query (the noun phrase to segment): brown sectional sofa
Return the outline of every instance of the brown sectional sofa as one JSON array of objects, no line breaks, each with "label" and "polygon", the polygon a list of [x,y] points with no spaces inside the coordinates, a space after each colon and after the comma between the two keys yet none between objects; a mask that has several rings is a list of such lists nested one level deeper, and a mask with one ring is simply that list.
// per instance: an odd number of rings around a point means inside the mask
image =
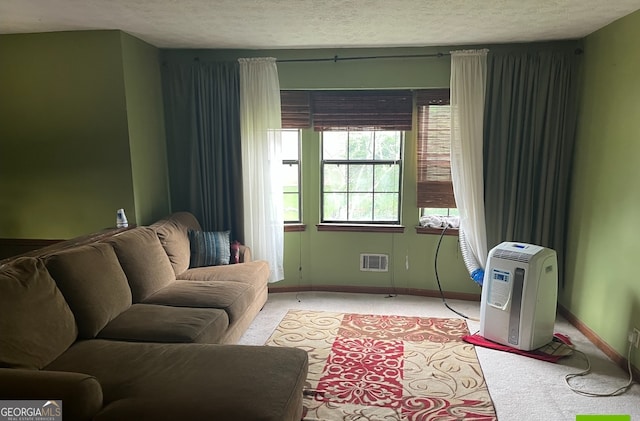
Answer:
[{"label": "brown sectional sofa", "polygon": [[307,353],[291,348],[233,345],[249,325],[266,301],[269,267],[265,261],[252,261],[249,248],[241,247],[240,264],[189,268],[190,254],[188,230],[202,230],[192,214],[180,212],[147,227],[138,227],[101,239],[44,252],[39,256],[15,258],[0,267],[0,399],[62,399],[64,420],[138,420],[179,419],[202,420],[300,420],[302,412],[302,390],[307,372]]}]

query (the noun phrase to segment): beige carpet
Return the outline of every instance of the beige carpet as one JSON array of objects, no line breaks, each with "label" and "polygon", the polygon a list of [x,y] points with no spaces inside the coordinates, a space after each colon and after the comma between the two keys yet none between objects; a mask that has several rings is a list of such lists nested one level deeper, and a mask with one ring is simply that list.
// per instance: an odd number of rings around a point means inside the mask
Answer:
[{"label": "beige carpet", "polygon": [[462,341],[461,337],[469,333],[465,320],[457,318],[432,318],[291,310],[285,316],[267,342],[271,346],[289,346],[307,350],[310,359],[304,404],[304,420],[461,420],[496,420],[495,411],[473,346]]},{"label": "beige carpet", "polygon": [[[604,398],[592,398],[579,395],[569,390],[564,382],[564,375],[585,369],[585,358],[578,354],[565,358],[556,364],[476,346],[476,351],[499,421],[545,420],[564,421],[575,421],[578,414],[629,414],[632,420],[640,420],[640,385],[636,384],[627,392],[619,396]],[[270,293],[268,302],[239,342],[248,345],[263,345],[290,309],[302,310],[425,317],[458,317],[442,305],[441,299],[435,298],[399,295],[391,298],[384,294],[368,294],[321,292],[304,292],[300,293]],[[627,381],[627,374],[610,360],[562,317],[558,315],[555,331],[569,336],[577,349],[587,354],[594,373],[576,382],[578,386],[595,391],[607,391],[616,389]],[[469,316],[479,317],[479,302],[447,300],[455,309]],[[468,320],[467,324],[471,333],[475,333],[479,328],[478,322]]]}]

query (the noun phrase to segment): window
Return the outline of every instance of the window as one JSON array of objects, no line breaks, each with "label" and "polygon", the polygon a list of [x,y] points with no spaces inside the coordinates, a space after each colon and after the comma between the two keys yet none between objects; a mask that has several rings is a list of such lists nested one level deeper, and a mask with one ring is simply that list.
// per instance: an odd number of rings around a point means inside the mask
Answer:
[{"label": "window", "polygon": [[284,210],[283,214],[285,224],[291,224],[284,230],[289,230],[297,224],[302,224],[301,193],[301,176],[300,143],[301,136],[300,129],[311,128],[310,99],[310,92],[304,91],[282,90],[281,95],[281,107],[282,129],[281,134],[283,158],[283,202]]},{"label": "window", "polygon": [[424,216],[431,215],[446,217],[459,217],[459,212],[457,208],[421,208],[420,216]]},{"label": "window", "polygon": [[283,165],[282,177],[283,185],[283,214],[285,223],[301,223],[300,168],[300,131],[296,129],[282,129],[281,134]]},{"label": "window", "polygon": [[417,204],[421,211],[421,216],[429,215],[452,216],[459,215],[456,207],[451,176],[450,154],[451,118],[448,89],[436,89],[417,92],[418,119],[417,152]]},{"label": "window", "polygon": [[336,231],[363,230],[361,225],[368,225],[364,231],[400,232],[400,194],[404,131],[412,130],[413,114],[413,93],[409,90],[343,90],[293,91],[281,91],[282,128],[312,129],[321,133],[322,144],[321,157],[321,212],[318,230]]},{"label": "window", "polygon": [[400,197],[402,166],[403,131],[363,130],[346,130],[344,131],[322,131],[322,212],[321,221],[327,223],[400,224]]}]

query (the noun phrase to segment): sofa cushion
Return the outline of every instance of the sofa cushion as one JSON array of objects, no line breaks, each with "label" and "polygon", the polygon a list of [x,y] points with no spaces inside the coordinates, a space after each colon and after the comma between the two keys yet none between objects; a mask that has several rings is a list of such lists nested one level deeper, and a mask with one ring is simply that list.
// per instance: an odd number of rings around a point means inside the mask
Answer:
[{"label": "sofa cushion", "polygon": [[209,232],[189,230],[188,235],[190,243],[190,268],[207,266],[228,265],[230,260],[230,231]]},{"label": "sofa cushion", "polygon": [[105,408],[93,419],[97,421],[140,419],[151,420],[160,419],[256,421],[289,421],[301,419],[303,390],[308,368],[307,352],[297,348],[235,345],[139,343],[101,340],[77,342],[63,355],[46,368],[50,370],[82,372],[95,376],[103,387]]},{"label": "sofa cushion", "polygon": [[118,235],[108,240],[112,244],[121,265],[131,287],[132,301],[138,303],[151,294],[175,280],[175,275],[171,263],[154,230],[146,227],[138,227]]},{"label": "sofa cushion", "polygon": [[77,337],[77,328],[73,313],[41,260],[33,258],[18,258],[0,268],[0,367],[40,369],[47,365],[70,347]]},{"label": "sofa cushion", "polygon": [[[103,403],[102,389],[97,379],[91,375],[80,373],[25,369],[0,369],[0,397],[7,400],[21,400],[25,399],[45,401],[54,398],[63,401],[63,414],[64,420],[91,420],[102,409]],[[47,420],[56,418],[45,416],[38,416],[2,417],[2,419],[27,420]]]},{"label": "sofa cushion", "polygon": [[188,269],[190,261],[190,245],[187,233],[189,229],[201,231],[201,227],[194,215],[188,212],[176,212],[166,218],[156,222],[151,226],[155,231],[172,264],[175,274],[178,275]]},{"label": "sofa cushion", "polygon": [[46,265],[61,291],[75,316],[78,328],[80,338],[93,338],[110,321],[131,306],[132,302],[131,292],[124,272],[111,245],[106,243],[89,244],[62,251],[47,258]]},{"label": "sofa cushion", "polygon": [[218,343],[226,331],[229,325],[229,320],[225,311],[211,308],[197,308],[179,307],[145,304],[135,304],[113,320],[98,334],[97,338],[131,341],[173,343],[177,342],[188,343],[192,342],[201,343]]},{"label": "sofa cushion", "polygon": [[222,281],[216,282],[178,280],[145,299],[143,303],[171,306],[219,309],[226,311],[229,317],[229,322],[233,323],[242,316],[250,305],[256,298],[256,290],[249,285],[238,282],[226,282]]},{"label": "sofa cushion", "polygon": [[157,223],[153,225],[157,235],[171,263],[175,275],[178,275],[189,268],[190,258],[190,244],[186,229],[174,221],[166,220],[161,223]]},{"label": "sofa cushion", "polygon": [[183,228],[185,233],[190,229],[198,231],[202,230],[202,228],[196,217],[192,213],[184,211],[180,211],[171,214],[167,219],[176,223]]},{"label": "sofa cushion", "polygon": [[269,264],[263,260],[257,260],[246,263],[242,263],[234,265],[225,265],[209,267],[193,268],[186,271],[179,275],[179,279],[203,281],[230,281],[246,283],[260,289],[267,285],[270,274]]}]

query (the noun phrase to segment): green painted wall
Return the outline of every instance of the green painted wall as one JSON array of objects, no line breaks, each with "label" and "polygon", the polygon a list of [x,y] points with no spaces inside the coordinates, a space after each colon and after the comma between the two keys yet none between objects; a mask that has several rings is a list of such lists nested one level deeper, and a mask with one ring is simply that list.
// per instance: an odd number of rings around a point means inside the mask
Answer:
[{"label": "green painted wall", "polygon": [[17,238],[69,238],[115,225],[115,211],[120,207],[133,210],[134,206],[131,167],[129,152],[122,56],[119,31],[83,31],[20,35],[0,35],[0,222],[0,237]]},{"label": "green painted wall", "polygon": [[[405,144],[402,223],[406,228],[403,234],[319,232],[315,229],[320,217],[320,149],[319,134],[310,130],[304,130],[302,140],[303,216],[306,232],[285,232],[285,279],[274,286],[291,287],[329,285],[338,286],[418,288],[428,290],[438,290],[434,272],[434,258],[439,236],[416,234],[415,230],[419,217],[415,194],[416,164],[414,133],[407,133]],[[449,86],[450,72],[450,56],[443,57],[288,63],[279,61],[278,68],[281,89],[429,88]],[[394,48],[390,49],[255,50],[163,50],[163,59],[171,61],[190,61],[197,57],[202,61],[228,60],[240,57],[269,56],[284,60],[294,58],[356,57],[361,56],[447,53],[449,48]],[[439,273],[443,288],[448,291],[476,294],[480,294],[480,288],[470,280],[458,248],[457,236],[444,236],[438,259]],[[391,258],[390,273],[363,272],[359,271],[359,255],[364,252],[389,254]],[[405,264],[408,258],[409,270]]]},{"label": "green painted wall", "polygon": [[[415,230],[419,217],[415,194],[416,165],[415,160],[415,134],[407,132],[405,142],[402,219],[405,230],[403,234],[318,232],[316,226],[320,221],[320,143],[319,134],[311,130],[304,130],[302,140],[303,190],[303,213],[307,231],[285,233],[285,279],[275,286],[316,286],[320,285],[374,287],[393,287],[438,290],[434,272],[434,257],[439,235],[416,234]],[[444,289],[450,291],[479,294],[481,289],[470,280],[458,248],[457,236],[445,236],[440,247],[438,262],[439,275]],[[360,253],[381,253],[390,255],[390,273],[360,272],[359,267]]]},{"label": "green painted wall", "polygon": [[129,220],[140,225],[147,225],[165,216],[170,212],[167,163],[163,105],[158,49],[125,33],[121,33],[128,126],[135,214],[135,220]]},{"label": "green painted wall", "polygon": [[[640,212],[640,188],[638,184],[638,158],[640,154],[640,100],[640,53],[637,48],[640,37],[640,12],[635,12],[586,37],[584,41],[584,71],[575,158],[568,239],[567,284],[560,292],[560,302],[619,353],[626,356],[628,331],[633,327],[640,328],[640,287],[638,261],[640,250],[639,230],[636,221]],[[636,351],[632,359],[635,366],[640,368],[640,354]]]},{"label": "green painted wall", "polygon": [[[82,31],[40,34],[0,35],[0,238],[67,238],[113,226],[116,208],[124,207],[130,220],[145,224],[167,212],[169,205],[157,49],[119,31]],[[560,302],[621,354],[625,354],[628,329],[640,326],[640,290],[634,258],[640,248],[633,222],[640,208],[640,190],[634,184],[637,177],[634,157],[639,155],[640,111],[640,56],[634,48],[640,36],[640,12],[634,13],[585,38],[584,71],[568,238],[567,284],[560,291]],[[433,268],[438,236],[415,234],[418,212],[415,203],[415,134],[406,137],[402,219],[406,229],[403,234],[317,232],[315,225],[319,222],[319,137],[312,130],[303,131],[303,200],[305,232],[285,233],[285,280],[279,286],[338,285],[437,289]],[[450,69],[448,57],[289,63],[278,63],[282,89],[379,88],[415,88],[448,86]],[[436,53],[448,51],[436,48],[393,49],[232,51],[170,50],[161,52],[164,60],[210,60],[272,55],[280,59]],[[458,249],[457,237],[443,238],[439,261],[440,277],[445,290],[478,294],[481,290],[469,280]],[[361,252],[386,253],[392,256],[390,273],[367,273],[358,271],[358,259]],[[636,355],[632,361],[639,367],[640,358]]]},{"label": "green painted wall", "polygon": [[146,223],[168,212],[167,177],[160,79],[156,49],[118,31],[79,31],[67,32],[11,35],[0,35],[0,238],[39,238],[66,239],[115,226],[115,211],[124,207],[130,222]]},{"label": "green painted wall", "polygon": [[[413,58],[399,58],[367,60],[289,62],[278,62],[278,70],[281,89],[310,89],[413,88],[448,87],[450,76],[450,57],[445,55],[441,57]],[[163,50],[164,59],[174,62],[189,62],[196,57],[200,60],[233,60],[240,57],[274,57],[279,60],[296,59],[323,59],[337,56],[342,58],[399,55],[414,55],[448,53],[451,48],[424,47],[420,48],[319,49],[289,50]]]}]

